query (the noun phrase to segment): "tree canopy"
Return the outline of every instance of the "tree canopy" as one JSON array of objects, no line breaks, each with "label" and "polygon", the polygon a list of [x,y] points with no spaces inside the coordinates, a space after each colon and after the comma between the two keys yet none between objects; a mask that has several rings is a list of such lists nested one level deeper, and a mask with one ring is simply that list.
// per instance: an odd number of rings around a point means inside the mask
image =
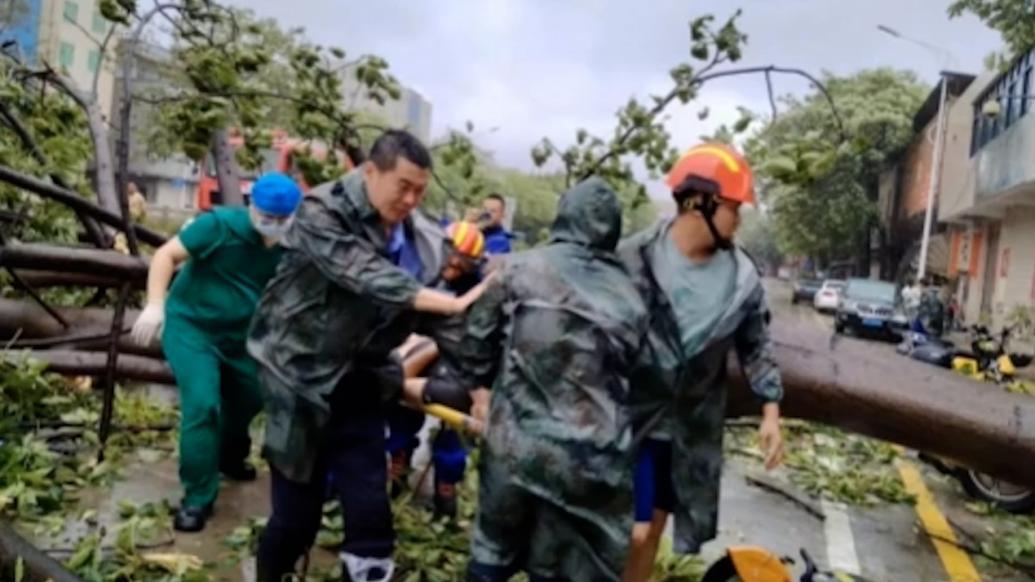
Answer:
[{"label": "tree canopy", "polygon": [[913,138],[913,119],[928,90],[913,73],[888,69],[865,70],[847,78],[824,74],[823,81],[836,106],[836,112],[816,89],[803,98],[783,97],[784,112],[747,139],[746,149],[756,171],[761,193],[771,210],[780,250],[788,254],[830,259],[850,257],[868,242],[868,233],[877,223],[876,205],[879,176],[891,157],[903,150]]}]

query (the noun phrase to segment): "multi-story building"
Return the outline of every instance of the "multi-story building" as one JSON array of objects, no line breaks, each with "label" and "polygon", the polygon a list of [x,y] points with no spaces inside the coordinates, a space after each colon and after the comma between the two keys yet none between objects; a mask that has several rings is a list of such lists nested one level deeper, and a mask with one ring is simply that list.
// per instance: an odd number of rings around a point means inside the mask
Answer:
[{"label": "multi-story building", "polygon": [[[879,205],[883,234],[880,271],[881,278],[901,281],[917,270],[928,197],[933,175],[934,153],[941,96],[941,83],[946,83],[946,101],[945,110],[947,115],[975,79],[973,75],[945,72],[913,118],[914,137],[908,147],[881,176],[879,190]],[[943,228],[935,223],[929,245],[926,272],[942,276],[947,275],[948,257],[948,241]],[[953,121],[947,117],[940,190],[944,192],[946,188],[946,161],[965,155],[968,145],[953,137]]]},{"label": "multi-story building", "polygon": [[402,86],[400,98],[396,100],[388,100],[383,104],[369,98],[360,83],[356,80],[354,65],[348,65],[338,69],[342,79],[342,90],[344,103],[348,109],[363,111],[371,114],[391,127],[405,129],[411,132],[425,143],[429,143],[431,135],[431,105],[417,90]]},{"label": "multi-story building", "polygon": [[115,38],[108,43],[105,55],[101,54],[101,47],[112,26],[98,11],[99,0],[19,0],[11,5],[16,7],[10,17],[12,21],[6,26],[0,41],[13,40],[18,54],[26,63],[36,65],[45,62],[66,74],[85,95],[92,95],[96,85],[96,99],[102,111],[106,113],[110,110],[112,100]]},{"label": "multi-story building", "polygon": [[1035,117],[1032,113],[1035,86],[1032,78],[1035,50],[1017,58],[1005,72],[980,76],[967,90],[949,111],[948,143],[955,145],[955,150],[947,148],[939,206],[938,219],[947,224],[950,233],[949,274],[955,278],[957,295],[967,322],[988,321],[995,327],[1003,326],[1017,307],[1031,308],[1035,303],[1035,147]]}]

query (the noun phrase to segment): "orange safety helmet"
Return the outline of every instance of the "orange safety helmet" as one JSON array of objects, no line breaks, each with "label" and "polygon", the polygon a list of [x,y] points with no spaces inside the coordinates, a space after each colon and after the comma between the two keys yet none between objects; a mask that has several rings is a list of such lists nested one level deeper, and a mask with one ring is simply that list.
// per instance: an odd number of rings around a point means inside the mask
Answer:
[{"label": "orange safety helmet", "polygon": [[704,143],[691,148],[680,157],[670,170],[666,182],[675,193],[691,177],[707,180],[717,185],[719,190],[715,194],[720,198],[753,205],[755,201],[753,174],[746,160],[733,148],[721,143]]},{"label": "orange safety helmet", "polygon": [[454,249],[459,253],[471,259],[481,259],[485,246],[485,242],[483,234],[477,225],[468,221],[456,221],[447,226],[446,233]]}]

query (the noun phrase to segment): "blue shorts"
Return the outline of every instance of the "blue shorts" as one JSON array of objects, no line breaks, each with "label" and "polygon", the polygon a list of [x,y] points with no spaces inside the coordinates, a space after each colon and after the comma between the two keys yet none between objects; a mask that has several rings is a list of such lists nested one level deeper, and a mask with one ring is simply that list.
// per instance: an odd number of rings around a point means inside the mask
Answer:
[{"label": "blue shorts", "polygon": [[647,438],[642,443],[638,452],[634,476],[635,512],[635,521],[639,523],[652,521],[655,510],[671,513],[675,503],[675,495],[672,480],[672,447],[669,441]]}]

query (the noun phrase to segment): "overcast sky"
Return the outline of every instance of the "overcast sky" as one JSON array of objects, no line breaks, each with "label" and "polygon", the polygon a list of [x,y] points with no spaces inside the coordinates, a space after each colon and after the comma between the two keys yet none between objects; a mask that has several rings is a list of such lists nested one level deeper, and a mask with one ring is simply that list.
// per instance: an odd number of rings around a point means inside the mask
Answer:
[{"label": "overcast sky", "polygon": [[[578,126],[597,131],[613,127],[614,113],[631,95],[644,96],[670,88],[667,71],[688,57],[688,20],[710,12],[722,20],[739,5],[744,11],[739,26],[749,37],[741,66],[773,64],[846,74],[869,67],[888,66],[911,69],[933,84],[946,59],[931,51],[877,31],[879,23],[950,52],[955,62],[947,65],[964,72],[979,72],[984,56],[1000,47],[999,36],[971,17],[949,20],[945,10],[950,0],[742,0],[738,3],[716,0],[289,0],[234,0],[288,26],[302,26],[314,42],[343,47],[352,58],[365,53],[382,55],[400,81],[420,91],[432,104],[432,135],[439,135],[470,120],[483,131],[498,126],[496,132],[476,134],[476,141],[504,165],[531,169],[529,148],[545,135],[562,145],[570,143]],[[678,144],[688,146],[719,123],[735,121],[737,105],[767,112],[768,104],[762,76],[721,80],[706,86],[692,107],[673,112],[670,125]],[[777,77],[777,92],[802,92],[806,87],[801,81]],[[696,110],[708,105],[712,114],[704,123],[697,120]]]}]

